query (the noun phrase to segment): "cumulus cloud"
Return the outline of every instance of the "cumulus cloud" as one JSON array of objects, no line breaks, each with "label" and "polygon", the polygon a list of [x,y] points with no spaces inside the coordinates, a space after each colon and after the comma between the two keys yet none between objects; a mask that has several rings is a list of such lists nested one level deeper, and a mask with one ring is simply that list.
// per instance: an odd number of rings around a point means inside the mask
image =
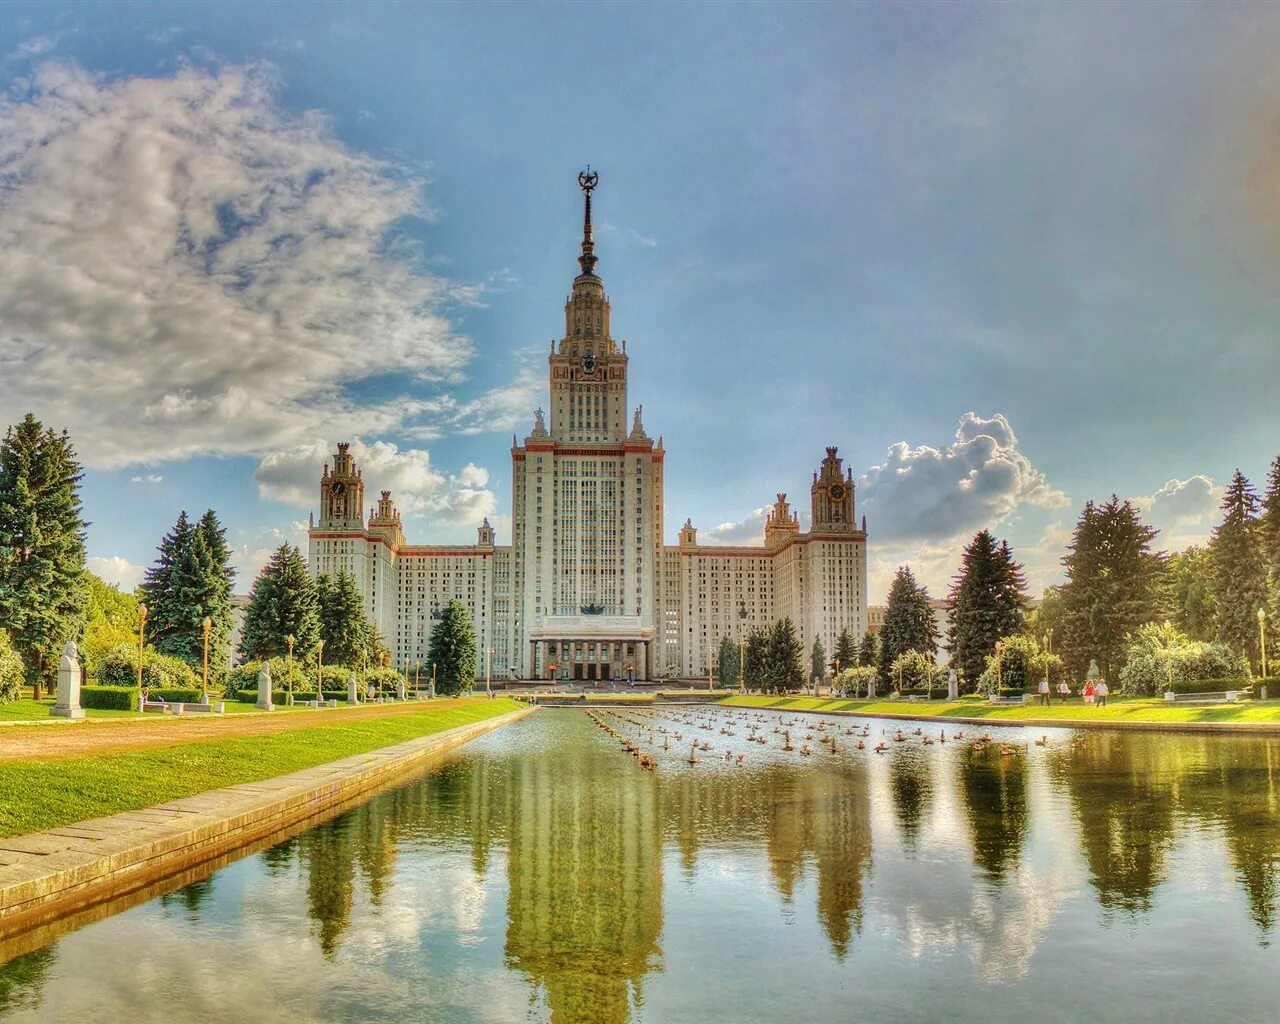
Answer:
[{"label": "cumulus cloud", "polygon": [[966,534],[1004,519],[1024,504],[1040,508],[1057,508],[1068,504],[1065,494],[1049,485],[1045,477],[1018,448],[1017,438],[1007,419],[999,413],[988,419],[968,411],[960,420],[954,439],[947,447],[911,446],[902,441],[890,446],[883,464],[872,467],[859,481],[858,503],[878,541],[932,541]]},{"label": "cumulus cloud", "polygon": [[764,542],[764,528],[771,506],[765,506],[754,510],[741,520],[722,523],[703,532],[699,538],[699,542],[714,545],[731,545],[762,546]]},{"label": "cumulus cloud", "polygon": [[[424,255],[401,231],[408,218],[425,216],[420,181],[398,167],[344,147],[320,113],[287,114],[274,102],[272,74],[266,67],[185,68],[170,77],[107,80],[68,62],[39,64],[27,89],[0,101],[0,408],[34,408],[46,421],[69,426],[88,465],[104,468],[209,453],[256,453],[308,442],[320,418],[346,435],[385,433],[415,416],[431,418],[431,401],[357,400],[346,389],[362,378],[402,374],[429,387],[457,383],[473,350],[444,315],[454,284],[423,271]],[[491,408],[460,406],[457,422],[476,431],[510,415],[500,392]]]},{"label": "cumulus cloud", "polygon": [[1182,527],[1205,527],[1204,533],[1215,522],[1223,493],[1223,488],[1214,484],[1210,478],[1202,474],[1193,476],[1186,480],[1171,479],[1152,495],[1138,498],[1134,503],[1146,511],[1152,523],[1162,529],[1173,530]]},{"label": "cumulus cloud", "polygon": [[141,484],[157,484],[163,482],[163,475],[149,474],[145,476],[141,475],[135,475],[130,478],[130,483]]},{"label": "cumulus cloud", "polygon": [[132,592],[143,580],[145,573],[145,567],[133,564],[121,556],[113,556],[107,557],[95,556],[86,558],[86,568],[105,582],[116,587],[123,592]]},{"label": "cumulus cloud", "polygon": [[[427,449],[403,448],[384,440],[368,444],[356,439],[351,442],[351,451],[364,477],[367,504],[372,505],[379,490],[390,490],[404,518],[426,518],[452,524],[476,524],[496,511],[496,499],[489,487],[489,471],[470,462],[454,475],[437,470]],[[264,455],[254,475],[260,498],[314,509],[319,492],[319,481],[324,463],[331,460],[334,444],[322,439]]]}]

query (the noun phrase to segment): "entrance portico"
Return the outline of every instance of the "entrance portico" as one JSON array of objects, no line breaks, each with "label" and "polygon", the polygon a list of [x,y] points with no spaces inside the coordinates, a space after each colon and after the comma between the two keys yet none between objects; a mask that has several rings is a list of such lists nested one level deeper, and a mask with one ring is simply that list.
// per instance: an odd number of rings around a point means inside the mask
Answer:
[{"label": "entrance portico", "polygon": [[581,681],[648,681],[652,676],[653,629],[642,626],[638,616],[604,616],[582,615],[546,617],[530,632],[529,647],[530,677],[541,679],[561,679]]}]

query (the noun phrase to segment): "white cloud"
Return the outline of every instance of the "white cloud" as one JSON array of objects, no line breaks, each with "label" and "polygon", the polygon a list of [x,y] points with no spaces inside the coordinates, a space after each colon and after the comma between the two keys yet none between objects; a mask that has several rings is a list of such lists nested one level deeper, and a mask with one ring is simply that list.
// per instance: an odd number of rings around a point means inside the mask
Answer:
[{"label": "white cloud", "polygon": [[754,510],[741,520],[722,523],[703,532],[698,539],[700,543],[717,545],[764,546],[764,528],[771,506],[765,506]]},{"label": "white cloud", "polygon": [[119,556],[103,557],[96,556],[86,558],[86,568],[108,584],[115,586],[123,592],[132,592],[143,580],[145,573],[145,567],[134,564]]},{"label": "white cloud", "polygon": [[[488,485],[489,471],[469,463],[455,475],[436,470],[427,449],[402,449],[392,443],[381,441],[368,444],[356,439],[351,442],[351,451],[362,473],[366,489],[366,505],[373,505],[379,491],[389,489],[404,518],[425,518],[452,524],[478,525],[481,519],[494,513],[498,504]],[[319,483],[324,463],[331,460],[334,445],[323,439],[265,455],[254,473],[261,499],[280,501],[301,507],[314,508],[319,495]]]},{"label": "white cloud", "polygon": [[131,477],[129,482],[137,484],[157,484],[162,482],[164,478],[163,475],[150,474],[145,476],[137,475]]},{"label": "white cloud", "polygon": [[[276,107],[267,68],[182,69],[171,77],[107,80],[70,63],[39,65],[29,91],[0,101],[0,408],[33,409],[47,422],[70,427],[87,465],[109,467],[210,453],[262,452],[308,441],[320,419],[343,434],[381,434],[431,405],[392,397],[370,404],[355,401],[344,389],[362,377],[400,373],[436,384],[457,382],[472,350],[441,313],[454,284],[422,272],[423,253],[396,233],[404,218],[424,215],[419,182],[391,165],[344,147],[320,113],[289,114]],[[492,410],[464,408],[466,425],[482,429]]]},{"label": "white cloud", "polygon": [[859,514],[866,514],[869,528],[879,543],[910,540],[933,541],[969,534],[1006,518],[1024,504],[1041,508],[1057,508],[1068,504],[1065,494],[1049,485],[1045,477],[1018,448],[1018,441],[1007,419],[999,413],[987,420],[969,411],[961,418],[953,442],[943,448],[924,446],[913,448],[903,441],[890,446],[883,464],[871,468],[860,480],[857,495]]},{"label": "white cloud", "polygon": [[1173,533],[1184,527],[1203,527],[1202,533],[1207,536],[1218,515],[1223,489],[1201,473],[1186,480],[1171,479],[1153,494],[1135,499],[1135,504],[1146,512],[1151,524]]}]

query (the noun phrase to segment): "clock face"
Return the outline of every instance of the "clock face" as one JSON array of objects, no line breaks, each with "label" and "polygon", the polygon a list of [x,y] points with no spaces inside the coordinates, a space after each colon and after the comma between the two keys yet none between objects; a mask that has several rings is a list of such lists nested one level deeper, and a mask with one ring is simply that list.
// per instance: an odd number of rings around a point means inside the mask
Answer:
[{"label": "clock face", "polygon": [[332,485],[331,490],[331,494],[337,497],[342,496],[345,492],[345,484],[338,482]]},{"label": "clock face", "polygon": [[841,484],[835,484],[830,487],[828,492],[832,501],[839,502],[843,501],[847,494],[846,488]]},{"label": "clock face", "polygon": [[581,359],[581,365],[583,372],[589,374],[594,373],[596,366],[596,360],[593,354],[588,353]]}]

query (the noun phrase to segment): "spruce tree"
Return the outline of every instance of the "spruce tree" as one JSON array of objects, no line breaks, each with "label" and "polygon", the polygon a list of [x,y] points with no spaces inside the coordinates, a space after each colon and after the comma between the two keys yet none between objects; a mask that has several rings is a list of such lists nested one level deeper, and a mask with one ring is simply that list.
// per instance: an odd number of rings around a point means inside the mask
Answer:
[{"label": "spruce tree", "polygon": [[858,646],[857,651],[856,663],[858,667],[877,667],[879,663],[879,642],[877,634],[869,627],[864,634]]},{"label": "spruce tree", "polygon": [[476,638],[471,619],[466,607],[461,601],[451,600],[444,609],[429,637],[428,662],[435,667],[437,692],[449,695],[455,695],[471,689],[475,683],[477,649]]},{"label": "spruce tree", "polygon": [[142,597],[148,608],[146,638],[160,653],[180,658],[194,667],[202,665],[203,649],[202,621],[206,614],[207,571],[208,553],[202,537],[183,510],[171,531],[161,541],[156,562],[147,570],[142,587]]},{"label": "spruce tree", "polygon": [[88,594],[84,577],[84,540],[87,523],[83,520],[79,490],[82,473],[67,432],[55,433],[28,414],[21,423],[9,428],[0,446],[0,622],[10,634],[14,649],[22,659],[25,675],[38,697],[42,683],[52,683],[63,645],[81,634]]},{"label": "spruce tree", "polygon": [[832,667],[834,671],[838,663],[840,670],[854,667],[859,664],[857,644],[847,627],[842,630],[837,639],[832,657]]},{"label": "spruce tree", "polygon": [[950,610],[949,640],[951,664],[969,681],[976,681],[999,640],[1020,631],[1025,621],[1025,578],[1020,564],[1014,561],[1008,543],[1002,542],[998,545],[990,532],[984,529],[977,534],[964,550],[960,567],[949,594]]},{"label": "spruce tree", "polygon": [[313,654],[320,636],[320,627],[316,586],[299,549],[286,542],[277,549],[254,583],[245,619],[240,649],[242,660],[257,660],[286,655],[287,636],[295,637],[294,658],[307,661]]},{"label": "spruce tree", "polygon": [[767,686],[778,691],[802,687],[805,683],[804,662],[804,648],[793,620],[787,617],[776,622],[768,632],[766,654]]},{"label": "spruce tree", "polygon": [[1224,518],[1213,534],[1210,551],[1213,568],[1212,579],[1218,622],[1218,638],[1236,651],[1242,651],[1255,666],[1259,661],[1259,633],[1257,611],[1267,605],[1268,591],[1262,530],[1259,520],[1259,500],[1249,482],[1237,468],[1225,492],[1221,506]]},{"label": "spruce tree", "polygon": [[824,678],[827,672],[826,653],[820,637],[815,637],[811,651],[810,668],[810,675],[819,679]]},{"label": "spruce tree", "polygon": [[892,664],[901,655],[912,649],[933,658],[937,650],[937,630],[926,588],[918,585],[909,567],[903,565],[897,571],[889,593],[884,624],[879,633],[878,670],[881,680],[890,678]]},{"label": "spruce tree", "polygon": [[1267,573],[1268,587],[1268,613],[1272,618],[1271,629],[1280,635],[1280,454],[1271,463],[1260,519],[1260,541]]},{"label": "spruce tree", "polygon": [[726,635],[721,641],[718,654],[717,669],[718,682],[721,688],[736,688],[739,684],[739,645]]},{"label": "spruce tree", "polygon": [[1165,618],[1168,610],[1168,579],[1164,554],[1151,549],[1158,531],[1142,522],[1134,505],[1113,495],[1105,504],[1086,503],[1063,561],[1068,580],[1059,588],[1061,636],[1055,635],[1055,652],[1061,654],[1072,676],[1082,679],[1091,659],[1096,658],[1102,675],[1112,682],[1123,662],[1124,639],[1142,625]]},{"label": "spruce tree", "polygon": [[1169,556],[1168,563],[1171,588],[1172,619],[1175,626],[1192,639],[1208,642],[1216,640],[1218,633],[1217,613],[1213,581],[1213,561],[1208,549],[1199,545],[1192,545],[1183,551]]},{"label": "spruce tree", "polygon": [[371,637],[370,625],[364,609],[364,603],[353,576],[343,569],[333,575],[322,575],[317,578],[317,594],[321,635],[324,645],[325,663],[355,668],[368,656]]},{"label": "spruce tree", "polygon": [[203,538],[207,554],[206,573],[209,580],[206,600],[207,614],[212,621],[210,647],[211,673],[220,678],[227,665],[228,645],[233,624],[232,601],[236,572],[232,564],[232,550],[226,541],[225,531],[213,509],[207,509],[196,527]]}]

